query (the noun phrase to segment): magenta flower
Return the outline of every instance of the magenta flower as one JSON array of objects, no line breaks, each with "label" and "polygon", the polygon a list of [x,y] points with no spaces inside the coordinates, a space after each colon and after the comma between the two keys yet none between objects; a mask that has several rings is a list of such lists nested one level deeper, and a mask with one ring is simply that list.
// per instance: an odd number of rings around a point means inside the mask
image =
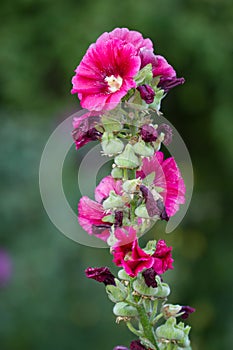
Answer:
[{"label": "magenta flower", "polygon": [[1,249],[0,250],[0,288],[5,286],[9,281],[11,277],[12,273],[12,263],[11,259],[9,255],[5,250]]},{"label": "magenta flower", "polygon": [[132,242],[125,245],[117,246],[116,245],[113,249],[113,253],[114,257],[113,262],[118,266],[122,266],[128,275],[132,277],[137,277],[138,273],[145,269],[152,267],[154,260],[152,256],[148,255],[145,251],[140,248],[138,244],[138,240],[137,239]]},{"label": "magenta flower", "polygon": [[96,140],[101,139],[102,133],[96,130],[95,126],[100,120],[100,118],[96,113],[90,112],[79,117],[75,117],[73,120],[73,124],[74,130],[72,131],[72,135],[76,145],[76,149],[78,150],[79,149],[83,146],[91,141],[95,141]]},{"label": "magenta flower", "polygon": [[148,175],[153,172],[155,172],[154,186],[161,188],[163,190],[160,194],[163,198],[167,215],[170,217],[174,215],[178,210],[180,204],[185,204],[185,191],[186,191],[184,182],[179,169],[173,157],[168,158],[164,161],[164,156],[162,152],[157,152],[150,159],[146,158],[143,159],[143,164],[141,170],[137,172],[137,177],[145,178]]},{"label": "magenta flower", "polygon": [[142,34],[136,31],[130,31],[129,29],[125,28],[117,28],[110,32],[111,33],[106,32],[104,33],[98,38],[97,43],[100,42],[104,42],[113,39],[118,39],[123,41],[123,42],[127,44],[129,43],[133,45],[137,51],[137,54],[141,54],[139,53],[143,50],[153,51],[153,44],[151,40],[147,38],[148,39],[143,38]]},{"label": "magenta flower", "polygon": [[174,260],[172,259],[171,250],[172,252],[172,247],[167,247],[166,242],[163,240],[159,240],[157,243],[155,253],[152,255],[154,259],[153,267],[154,271],[158,274],[162,274],[168,270],[169,269],[173,269],[173,265],[172,264]]},{"label": "magenta flower", "polygon": [[115,38],[108,40],[97,40],[96,44],[91,45],[87,51],[80,64],[75,71],[76,73],[72,80],[73,88],[71,91],[72,95],[77,93],[81,102],[81,106],[90,110],[98,111],[115,108],[117,105],[130,89],[136,87],[136,83],[134,79],[140,68],[141,60],[137,53],[137,51],[133,45],[122,40]]},{"label": "magenta flower", "polygon": [[90,267],[85,270],[86,277],[92,279],[93,279],[99,282],[103,283],[107,286],[108,285],[115,285],[114,275],[111,273],[108,267],[104,267],[94,268]]},{"label": "magenta flower", "polygon": [[104,222],[103,218],[107,215],[102,205],[103,200],[105,200],[109,195],[110,191],[114,190],[116,194],[121,194],[121,180],[116,180],[110,176],[106,176],[108,177],[103,178],[95,190],[95,201],[91,200],[87,196],[83,196],[80,200],[78,206],[78,220],[83,229],[91,235],[95,235],[106,242],[109,236],[112,223]]}]

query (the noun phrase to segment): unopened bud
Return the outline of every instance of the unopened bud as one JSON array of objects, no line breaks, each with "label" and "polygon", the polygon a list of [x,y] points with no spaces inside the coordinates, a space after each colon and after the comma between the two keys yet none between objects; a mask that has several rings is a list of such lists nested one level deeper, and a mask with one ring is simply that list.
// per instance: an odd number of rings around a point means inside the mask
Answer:
[{"label": "unopened bud", "polygon": [[154,155],[154,148],[149,144],[147,144],[142,140],[133,145],[133,149],[135,153],[141,156],[146,157],[150,157]]},{"label": "unopened bud", "polygon": [[118,167],[123,168],[134,169],[139,167],[140,166],[140,162],[133,149],[132,145],[128,144],[127,144],[123,152],[119,155],[115,157],[115,163]]},{"label": "unopened bud", "polygon": [[101,144],[104,154],[111,156],[112,155],[117,154],[122,152],[124,148],[124,144],[121,140],[116,137],[111,133],[105,132],[102,137],[102,141]]},{"label": "unopened bud", "polygon": [[126,317],[134,317],[138,316],[138,312],[136,308],[130,305],[125,302],[117,302],[113,309],[113,313],[117,316]]}]

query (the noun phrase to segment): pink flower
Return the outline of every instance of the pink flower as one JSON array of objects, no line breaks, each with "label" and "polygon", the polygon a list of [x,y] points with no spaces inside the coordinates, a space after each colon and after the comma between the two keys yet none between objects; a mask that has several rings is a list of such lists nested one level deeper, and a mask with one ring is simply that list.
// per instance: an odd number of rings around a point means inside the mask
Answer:
[{"label": "pink flower", "polygon": [[172,252],[172,247],[167,247],[166,242],[163,240],[159,240],[157,243],[155,253],[152,255],[154,259],[153,267],[154,271],[158,274],[162,274],[168,270],[169,269],[173,269],[173,265],[172,264],[174,260],[172,259],[171,250]]},{"label": "pink flower", "polygon": [[157,152],[150,159],[146,158],[143,159],[143,164],[141,170],[137,172],[137,177],[145,178],[148,175],[153,172],[155,172],[154,186],[164,189],[160,194],[163,198],[164,203],[167,215],[170,217],[174,215],[178,210],[180,204],[185,204],[185,191],[186,191],[184,182],[179,169],[173,157],[168,158],[164,161],[164,156],[162,152]]},{"label": "pink flower", "polygon": [[96,113],[90,112],[79,117],[75,117],[73,120],[73,124],[74,130],[72,131],[72,135],[76,145],[76,149],[78,150],[79,149],[83,146],[91,141],[101,139],[102,134],[98,131],[96,130],[95,125],[99,122],[100,118]]},{"label": "pink flower", "polygon": [[132,242],[128,243],[124,245],[118,246],[118,245],[113,248],[113,253],[114,257],[113,262],[118,266],[122,266],[128,275],[132,277],[137,277],[138,273],[145,269],[151,268],[154,262],[154,261],[153,257],[149,255],[139,247],[137,238]]},{"label": "pink flower", "polygon": [[142,34],[136,31],[130,31],[129,29],[125,28],[115,28],[112,32],[108,33],[108,32],[103,33],[98,39],[97,42],[104,42],[108,40],[115,39],[119,39],[126,43],[126,44],[129,43],[133,45],[137,51],[137,55],[138,54],[143,50],[148,50],[153,52],[153,44],[151,40],[147,38],[148,39],[143,38]]},{"label": "pink flower", "polygon": [[117,38],[108,40],[97,40],[96,44],[91,45],[87,51],[80,64],[76,69],[76,73],[72,80],[73,88],[71,91],[74,95],[77,93],[81,102],[81,106],[90,110],[100,111],[106,109],[114,109],[117,105],[130,89],[137,87],[134,79],[140,68],[141,62],[140,58],[137,54],[137,51],[133,45]]},{"label": "pink flower", "polygon": [[109,236],[112,223],[109,223],[102,220],[107,215],[102,205],[103,200],[107,198],[112,190],[117,194],[121,194],[121,180],[115,180],[110,176],[106,176],[108,177],[103,178],[95,190],[95,196],[96,202],[84,195],[80,200],[78,206],[78,220],[83,229],[91,235],[95,235],[106,242]]}]

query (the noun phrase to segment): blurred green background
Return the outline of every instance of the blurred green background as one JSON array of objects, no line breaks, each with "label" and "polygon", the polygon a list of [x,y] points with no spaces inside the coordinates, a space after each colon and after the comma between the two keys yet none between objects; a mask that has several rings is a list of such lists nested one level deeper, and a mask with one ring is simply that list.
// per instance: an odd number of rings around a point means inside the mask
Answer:
[{"label": "blurred green background", "polygon": [[[0,350],[44,350],[111,349],[118,344],[128,345],[133,338],[123,325],[116,325],[112,313],[112,304],[105,295],[103,286],[85,278],[83,271],[88,266],[111,265],[111,257],[106,249],[98,249],[82,246],[66,238],[50,222],[41,202],[38,183],[38,170],[41,153],[50,134],[60,122],[79,108],[77,97],[70,95],[70,82],[73,72],[90,44],[104,31],[109,31],[118,26],[137,30],[153,40],[156,52],[165,56],[176,69],[179,76],[186,77],[186,84],[171,91],[163,103],[162,109],[165,115],[176,127],[185,141],[193,162],[195,177],[195,187],[191,205],[185,218],[176,231],[167,236],[162,232],[155,237],[165,238],[169,244],[174,244],[175,270],[165,276],[165,280],[172,284],[171,302],[193,305],[198,311],[189,318],[192,329],[191,337],[194,350],[227,350],[232,348],[233,339],[232,296],[233,292],[232,269],[233,260],[231,208],[233,164],[232,79],[233,5],[230,0],[147,0],[141,1],[85,0],[10,0],[1,2],[0,27],[1,46],[0,63],[0,112],[1,116],[0,141],[1,202],[0,206],[1,224],[0,249],[6,249],[12,260],[13,270],[10,282],[0,289]],[[65,163],[64,184],[66,194],[74,209],[80,195],[77,185],[77,167],[87,148],[76,153],[73,146]]]}]

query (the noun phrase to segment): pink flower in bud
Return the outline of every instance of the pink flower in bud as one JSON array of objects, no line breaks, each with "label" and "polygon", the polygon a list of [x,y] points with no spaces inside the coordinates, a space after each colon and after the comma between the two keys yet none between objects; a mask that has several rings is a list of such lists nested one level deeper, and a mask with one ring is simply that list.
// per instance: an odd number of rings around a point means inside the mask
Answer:
[{"label": "pink flower in bud", "polygon": [[168,270],[169,269],[173,269],[173,265],[172,264],[174,260],[172,259],[171,250],[172,252],[172,247],[167,247],[166,242],[163,240],[159,240],[157,243],[155,253],[152,255],[154,259],[153,267],[154,271],[158,274],[162,274]]},{"label": "pink flower in bud", "polygon": [[162,152],[156,152],[153,157],[149,158],[143,158],[142,166],[140,171],[137,171],[137,177],[144,178],[148,175],[153,172],[155,173],[154,185],[162,189],[163,191],[159,193],[163,198],[164,203],[166,212],[169,217],[173,216],[178,210],[180,204],[184,204],[185,200],[185,191],[186,191],[184,182],[179,169],[173,157],[168,158],[164,160],[164,156]]},{"label": "pink flower in bud", "polygon": [[115,180],[112,176],[108,176],[104,178],[102,180],[96,188],[95,193],[95,197],[96,201],[91,200],[87,196],[83,196],[80,200],[78,206],[78,220],[83,229],[91,235],[95,235],[106,242],[109,236],[112,223],[109,223],[102,220],[107,215],[103,207],[102,203],[109,195],[112,190],[117,194],[121,194],[122,180]]},{"label": "pink flower in bud", "polygon": [[153,103],[155,95],[154,89],[150,86],[146,84],[140,86],[136,89],[140,92],[140,95],[142,99],[143,100],[148,104],[149,104]]},{"label": "pink flower in bud", "polygon": [[128,43],[118,38],[114,38],[107,40],[97,40],[96,44],[91,45],[87,51],[80,64],[75,71],[76,73],[72,80],[73,88],[71,91],[72,94],[77,94],[81,102],[81,106],[89,110],[96,111],[107,110],[115,108],[117,105],[130,89],[137,87],[134,78],[140,69],[141,61],[133,44]]}]

